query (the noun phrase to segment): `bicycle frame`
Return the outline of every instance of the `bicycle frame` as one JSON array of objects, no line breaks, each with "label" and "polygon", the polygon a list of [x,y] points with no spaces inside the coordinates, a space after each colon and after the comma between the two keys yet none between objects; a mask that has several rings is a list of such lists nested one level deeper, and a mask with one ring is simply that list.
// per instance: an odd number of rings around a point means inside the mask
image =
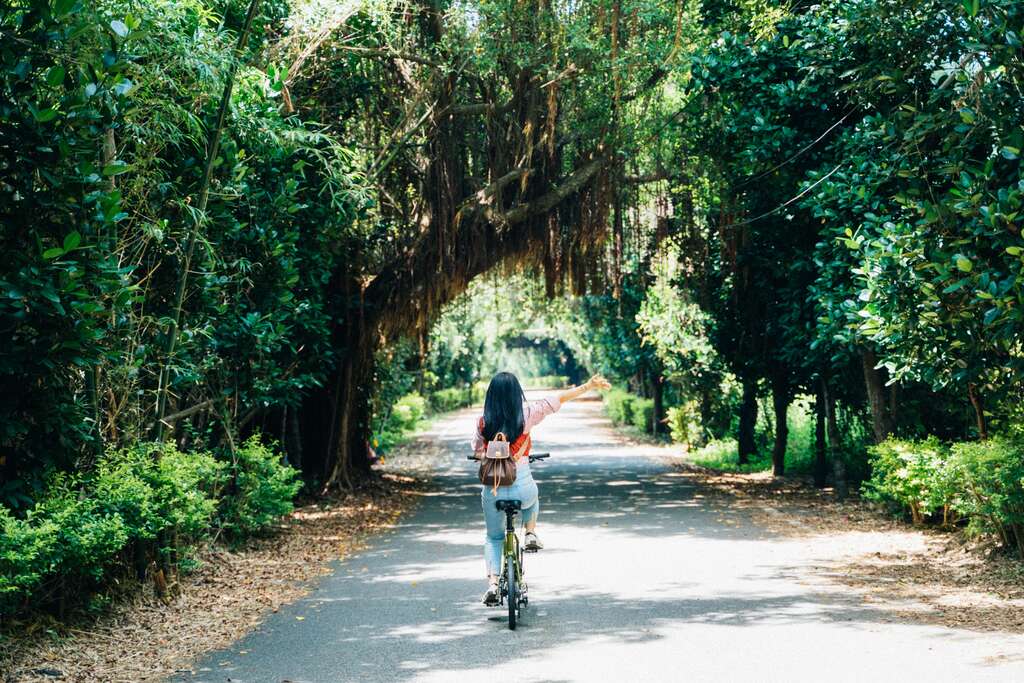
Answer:
[{"label": "bicycle frame", "polygon": [[506,532],[503,549],[503,563],[501,576],[506,576],[506,571],[507,563],[511,560],[515,566],[515,574],[517,581],[521,581],[522,573],[520,542],[514,528],[515,522],[514,523],[515,515],[510,511],[506,511]]}]

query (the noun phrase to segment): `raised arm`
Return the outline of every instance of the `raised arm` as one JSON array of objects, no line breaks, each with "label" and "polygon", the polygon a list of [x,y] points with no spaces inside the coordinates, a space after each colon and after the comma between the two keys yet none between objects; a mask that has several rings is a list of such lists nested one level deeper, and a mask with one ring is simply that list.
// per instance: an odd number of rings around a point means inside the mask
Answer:
[{"label": "raised arm", "polygon": [[472,449],[474,454],[479,454],[484,450],[486,441],[485,440],[482,431],[483,422],[482,418],[477,420],[476,427],[471,443]]},{"label": "raised arm", "polygon": [[557,397],[561,405],[565,403],[580,397],[588,391],[592,389],[597,389],[606,390],[610,388],[610,384],[602,375],[594,375],[588,381],[583,384],[560,393]]}]

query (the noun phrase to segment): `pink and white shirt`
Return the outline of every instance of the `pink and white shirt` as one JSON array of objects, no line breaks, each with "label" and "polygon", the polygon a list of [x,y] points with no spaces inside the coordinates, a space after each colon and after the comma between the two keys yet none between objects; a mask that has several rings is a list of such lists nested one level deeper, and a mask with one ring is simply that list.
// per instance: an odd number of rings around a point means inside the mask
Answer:
[{"label": "pink and white shirt", "polygon": [[[561,406],[561,401],[556,397],[547,397],[542,399],[525,403],[523,407],[524,419],[524,434],[528,434],[532,428],[541,422],[546,417],[558,411]],[[476,423],[476,430],[472,442],[473,452],[478,453],[484,450],[486,441],[481,430],[482,419],[478,419]]]}]

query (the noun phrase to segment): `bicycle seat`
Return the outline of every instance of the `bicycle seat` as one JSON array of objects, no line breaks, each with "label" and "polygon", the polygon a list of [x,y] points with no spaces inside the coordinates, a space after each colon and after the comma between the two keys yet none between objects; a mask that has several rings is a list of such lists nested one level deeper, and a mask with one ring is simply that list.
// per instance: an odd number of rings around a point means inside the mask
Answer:
[{"label": "bicycle seat", "polygon": [[509,510],[514,511],[519,511],[521,508],[521,500],[513,499],[502,499],[495,502],[496,508],[500,511],[505,511]]}]

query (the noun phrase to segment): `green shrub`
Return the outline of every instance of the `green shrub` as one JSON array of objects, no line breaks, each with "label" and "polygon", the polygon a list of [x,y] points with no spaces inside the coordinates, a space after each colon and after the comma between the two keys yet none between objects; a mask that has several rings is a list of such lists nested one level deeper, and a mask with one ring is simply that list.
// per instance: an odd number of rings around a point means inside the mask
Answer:
[{"label": "green shrub", "polygon": [[992,533],[1006,546],[1014,549],[1024,561],[1024,446],[1020,441],[1003,438],[993,438],[982,442],[953,443],[950,460],[950,478],[958,483],[959,492],[955,504],[957,511],[969,516],[972,531]]},{"label": "green shrub", "polygon": [[60,476],[51,482],[46,495],[34,508],[28,521],[40,520],[41,526],[56,528],[56,543],[50,550],[48,572],[77,579],[87,577],[95,581],[100,579],[115,557],[129,542],[132,530],[121,515],[108,510],[96,496],[87,495],[80,482],[71,477]]},{"label": "green shrub", "polygon": [[59,542],[59,528],[52,520],[27,518],[23,519],[15,518],[7,508],[0,506],[0,591],[0,614],[10,613],[17,604],[23,601],[36,590],[43,580],[51,574],[55,566],[54,560]]},{"label": "green shrub", "polygon": [[617,388],[613,388],[603,394],[604,403],[606,411],[613,424],[618,425],[627,425],[633,423],[634,401],[638,398],[628,392]]},{"label": "green shrub", "polygon": [[654,429],[654,399],[634,398],[632,408],[631,422],[633,426],[648,433],[653,433]]},{"label": "green shrub", "polygon": [[[0,505],[0,613],[11,613],[27,603],[51,600],[54,594],[83,600],[117,563],[127,563],[126,548],[145,549],[151,558],[157,541],[161,552],[188,550],[189,545],[211,533],[218,511],[224,528],[236,538],[258,530],[292,509],[292,500],[300,486],[297,471],[283,464],[279,456],[253,435],[237,452],[234,464],[222,462],[206,452],[183,453],[170,444],[139,444],[133,447],[109,451],[100,458],[90,476],[58,474],[50,478],[42,495],[22,520]],[[223,499],[218,498],[228,483],[231,493]],[[186,554],[176,554],[178,562],[189,562]]]},{"label": "green shrub", "polygon": [[99,460],[93,485],[95,495],[107,512],[117,514],[124,519],[133,540],[154,540],[161,532],[171,530],[189,541],[198,539],[210,529],[216,509],[218,493],[225,480],[226,465],[205,452],[182,453],[171,444],[142,443],[130,448],[109,452]]},{"label": "green shrub", "polygon": [[947,511],[954,497],[954,491],[947,467],[949,453],[934,436],[922,441],[905,441],[889,439],[868,449],[872,475],[861,487],[865,497],[879,501],[894,503],[909,510],[915,524],[920,524],[926,516],[938,510]]},{"label": "green shrub", "polygon": [[416,393],[411,393],[402,397],[394,404],[389,420],[389,428],[402,432],[414,430],[426,414],[427,403],[425,398]]},{"label": "green shrub", "polygon": [[231,492],[220,502],[221,522],[224,529],[236,538],[256,532],[267,526],[277,518],[293,510],[293,499],[301,487],[298,471],[283,462],[281,455],[263,442],[257,433],[244,442],[235,454],[235,462],[228,468],[232,478]]},{"label": "green shrub", "polygon": [[479,381],[473,384],[471,394],[471,400],[473,405],[478,405],[483,403],[485,399],[487,390],[489,383],[485,381]]},{"label": "green shrub", "polygon": [[[396,445],[402,442],[408,433],[415,430],[426,415],[428,403],[426,398],[416,393],[410,393],[398,399],[378,428],[377,432],[371,442],[374,448],[386,452]],[[430,394],[432,402],[434,394]]]},{"label": "green shrub", "polygon": [[456,410],[471,404],[472,398],[472,388],[456,388],[454,387],[435,391],[430,394],[430,406],[432,411],[437,412],[446,412]]},{"label": "green shrub", "polygon": [[701,424],[701,417],[698,402],[691,400],[677,406],[670,407],[667,411],[667,423],[673,442],[684,444],[691,450],[703,444],[703,430]]}]

